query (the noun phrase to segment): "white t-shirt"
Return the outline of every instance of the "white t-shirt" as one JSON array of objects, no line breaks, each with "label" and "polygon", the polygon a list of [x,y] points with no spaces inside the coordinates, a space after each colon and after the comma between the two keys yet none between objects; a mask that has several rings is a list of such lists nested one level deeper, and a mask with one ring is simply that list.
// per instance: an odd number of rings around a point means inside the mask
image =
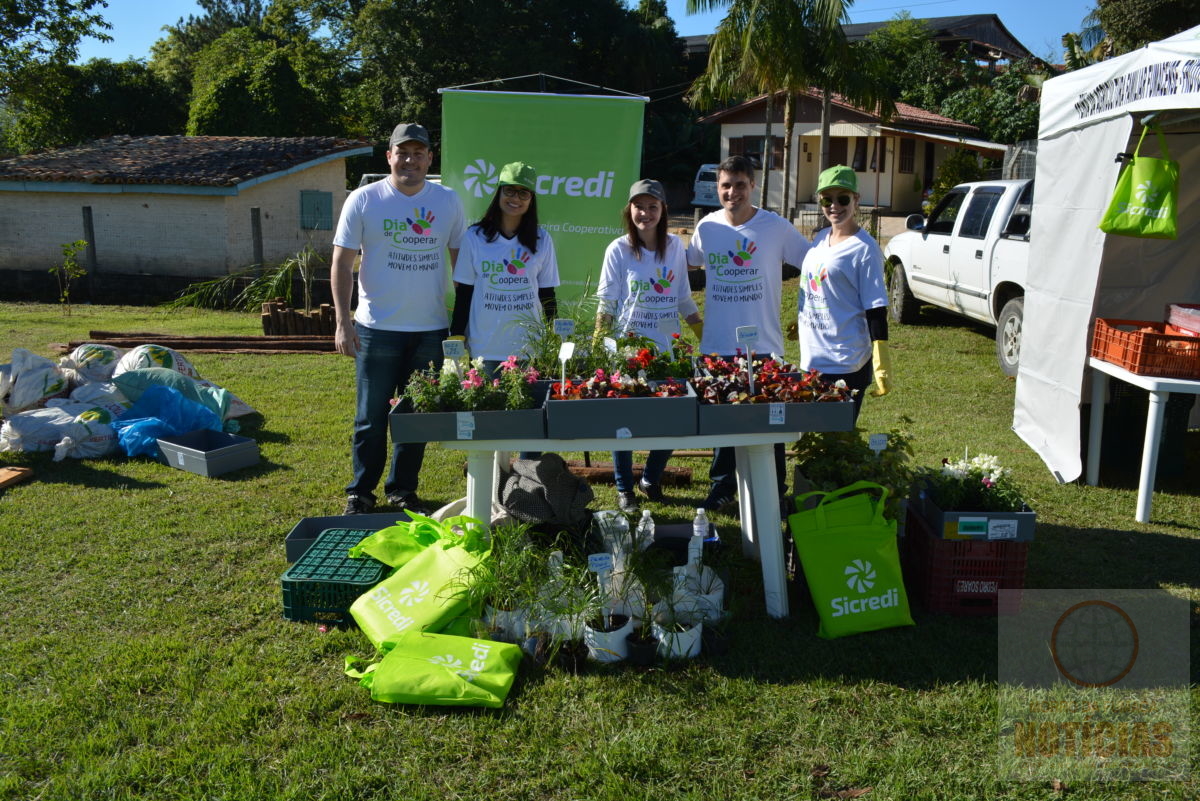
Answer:
[{"label": "white t-shirt", "polygon": [[828,240],[831,229],[825,228],[817,233],[802,265],[801,286],[798,299],[799,313],[800,367],[831,373],[848,373],[861,369],[871,357],[871,343],[864,310],[888,305],[884,280],[882,252],[876,242],[865,229],[861,229],[852,237],[831,246]]},{"label": "white t-shirt", "polygon": [[626,235],[614,240],[606,249],[596,296],[607,303],[607,311],[615,317],[615,331],[619,334],[631,331],[651,339],[664,351],[670,347],[671,336],[680,332],[679,315],[688,316],[697,312],[697,307],[691,296],[684,247],[678,236],[669,233],[663,259],[659,261],[656,253],[642,249],[640,258],[636,255]]},{"label": "white t-shirt", "polygon": [[464,226],[462,206],[455,191],[428,181],[416,195],[407,196],[397,190],[388,178],[354,189],[344,204],[333,242],[340,247],[363,251],[358,280],[358,303],[354,320],[370,328],[398,331],[431,331],[448,327],[446,295],[450,283],[446,249],[458,249]]},{"label": "white t-shirt", "polygon": [[511,355],[524,356],[530,325],[541,325],[543,317],[537,290],[557,286],[560,282],[553,242],[548,233],[539,227],[536,253],[530,253],[516,237],[507,238],[499,234],[489,243],[481,229],[473,224],[464,235],[453,276],[455,282],[474,286],[467,331],[468,347],[472,356],[492,360],[505,360]]},{"label": "white t-shirt", "polygon": [[756,353],[785,353],[780,316],[782,282],[782,263],[801,265],[810,243],[792,224],[773,212],[759,208],[744,225],[734,226],[727,221],[724,209],[719,209],[700,219],[686,254],[689,264],[702,264],[707,272],[704,334],[700,349],[705,353],[732,354],[741,348],[736,338],[736,327],[755,324],[758,328],[758,341],[754,348]]}]

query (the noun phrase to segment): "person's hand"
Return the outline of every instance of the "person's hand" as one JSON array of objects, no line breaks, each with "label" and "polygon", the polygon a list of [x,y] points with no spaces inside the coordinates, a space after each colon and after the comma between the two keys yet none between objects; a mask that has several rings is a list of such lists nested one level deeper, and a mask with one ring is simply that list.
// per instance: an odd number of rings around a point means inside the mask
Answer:
[{"label": "person's hand", "polygon": [[785,333],[785,336],[788,341],[798,341],[799,335],[797,319],[790,322]]},{"label": "person's hand", "polygon": [[891,365],[889,348],[886,340],[874,340],[873,345],[873,365],[875,389],[869,393],[873,396],[884,396],[891,390]]},{"label": "person's hand", "polygon": [[340,323],[336,325],[334,339],[335,337],[335,349],[337,353],[351,357],[355,357],[358,351],[360,344],[356,331],[352,322],[347,321],[346,323]]}]

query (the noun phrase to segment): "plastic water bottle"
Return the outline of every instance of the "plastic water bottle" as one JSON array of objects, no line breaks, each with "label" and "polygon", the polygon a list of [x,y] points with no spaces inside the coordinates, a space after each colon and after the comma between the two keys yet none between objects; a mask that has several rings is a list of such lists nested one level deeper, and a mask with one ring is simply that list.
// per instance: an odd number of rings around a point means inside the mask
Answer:
[{"label": "plastic water bottle", "polygon": [[693,533],[688,545],[688,566],[699,566],[703,550],[703,544],[709,535],[710,524],[704,508],[698,507],[693,522]]},{"label": "plastic water bottle", "polygon": [[645,550],[653,543],[655,535],[655,523],[652,517],[650,509],[643,509],[641,518],[637,526],[636,533],[636,543],[635,547],[639,550]]}]

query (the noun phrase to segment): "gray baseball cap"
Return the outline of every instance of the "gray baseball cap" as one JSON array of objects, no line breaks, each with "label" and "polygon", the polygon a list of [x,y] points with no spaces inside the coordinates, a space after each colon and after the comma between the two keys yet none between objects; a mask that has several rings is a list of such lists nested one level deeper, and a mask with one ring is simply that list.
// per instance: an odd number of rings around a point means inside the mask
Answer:
[{"label": "gray baseball cap", "polygon": [[427,148],[431,147],[430,139],[427,131],[422,125],[411,123],[401,123],[396,126],[392,133],[389,144],[389,148],[410,141],[415,141],[421,143]]},{"label": "gray baseball cap", "polygon": [[629,199],[631,202],[637,195],[650,195],[665,204],[666,200],[665,190],[660,182],[652,179],[641,179],[633,184],[630,188]]}]

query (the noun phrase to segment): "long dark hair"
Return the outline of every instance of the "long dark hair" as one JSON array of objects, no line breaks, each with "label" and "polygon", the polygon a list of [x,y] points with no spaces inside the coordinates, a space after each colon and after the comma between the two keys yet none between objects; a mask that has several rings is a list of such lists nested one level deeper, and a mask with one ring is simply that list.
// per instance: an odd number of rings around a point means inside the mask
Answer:
[{"label": "long dark hair", "polygon": [[[654,232],[655,248],[655,260],[661,262],[665,260],[665,252],[667,247],[668,225],[668,210],[665,201],[660,201],[662,212]],[[638,230],[633,222],[631,210],[633,199],[623,206],[622,218],[631,248],[636,258],[640,260],[643,247]]]},{"label": "long dark hair", "polygon": [[[518,242],[532,253],[536,253],[538,237],[537,193],[531,193],[529,206],[521,218],[516,231]],[[497,187],[492,199],[482,218],[472,226],[480,229],[489,243],[494,241],[501,231],[500,226],[503,215],[499,205],[502,187]]]}]

